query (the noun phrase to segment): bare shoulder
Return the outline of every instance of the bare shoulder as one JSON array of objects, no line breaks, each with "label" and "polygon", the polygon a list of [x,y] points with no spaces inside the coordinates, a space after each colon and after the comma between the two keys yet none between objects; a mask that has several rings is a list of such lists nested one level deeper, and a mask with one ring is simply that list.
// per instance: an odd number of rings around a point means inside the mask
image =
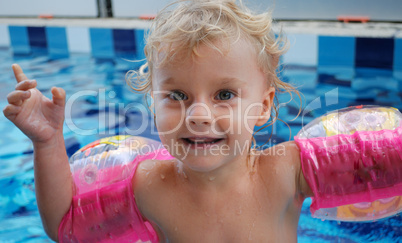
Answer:
[{"label": "bare shoulder", "polygon": [[175,166],[175,160],[145,160],[140,162],[137,168],[134,176],[132,180],[134,192],[137,194],[152,189],[153,191],[157,189],[161,181],[165,181],[165,179],[170,180],[168,179],[172,177],[173,173],[172,173]]},{"label": "bare shoulder", "polygon": [[259,162],[262,173],[267,174],[275,172],[273,176],[277,177],[278,186],[290,197],[299,196],[305,197],[305,196],[310,194],[309,188],[304,178],[302,171],[300,160],[300,152],[298,147],[294,141],[288,141],[269,148],[262,151],[260,155]]},{"label": "bare shoulder", "polygon": [[295,166],[300,166],[300,161],[299,150],[296,144],[292,140],[287,142],[281,143],[274,146],[261,151],[259,158],[261,164],[263,169],[265,164],[265,166],[268,165],[279,167],[288,167],[291,169],[296,169]]},{"label": "bare shoulder", "polygon": [[[166,193],[170,193],[173,184],[168,182],[176,181],[174,177],[176,173],[174,173],[176,166],[175,160],[145,160],[140,162],[132,179],[133,191],[137,207],[144,219],[151,220],[151,222],[156,222],[158,216],[163,214],[165,208],[163,206],[166,201]],[[158,232],[159,238],[163,235],[156,225],[153,225],[155,230]]]},{"label": "bare shoulder", "polygon": [[176,181],[174,177],[175,177],[174,169],[175,167],[175,160],[143,160],[138,166],[134,176],[132,179],[133,191],[137,205],[141,212],[146,215],[148,211],[156,206],[155,204],[160,200],[161,196],[168,191],[172,183],[168,182]]}]

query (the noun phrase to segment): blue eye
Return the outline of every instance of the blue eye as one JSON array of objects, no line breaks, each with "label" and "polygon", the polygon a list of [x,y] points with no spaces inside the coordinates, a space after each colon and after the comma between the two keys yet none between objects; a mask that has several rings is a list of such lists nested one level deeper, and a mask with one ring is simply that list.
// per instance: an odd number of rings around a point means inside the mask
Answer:
[{"label": "blue eye", "polygon": [[220,91],[216,97],[217,99],[222,100],[228,100],[234,97],[234,93],[230,91],[226,90],[222,90],[224,91]]},{"label": "blue eye", "polygon": [[174,100],[186,100],[187,98],[187,97],[183,92],[177,91],[174,91],[170,92],[168,96],[170,96],[168,97]]}]

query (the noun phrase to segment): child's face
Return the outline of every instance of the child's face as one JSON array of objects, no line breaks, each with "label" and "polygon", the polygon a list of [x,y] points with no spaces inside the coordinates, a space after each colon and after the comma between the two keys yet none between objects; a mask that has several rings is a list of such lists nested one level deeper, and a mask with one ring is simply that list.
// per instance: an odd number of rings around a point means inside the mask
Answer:
[{"label": "child's face", "polygon": [[[267,122],[275,92],[258,66],[255,52],[247,41],[240,40],[230,46],[230,50],[223,55],[216,50],[206,46],[202,46],[197,49],[199,56],[193,59],[189,58],[179,61],[172,62],[154,69],[152,86],[155,105],[156,123],[161,140],[171,154],[193,170],[204,172],[212,171],[236,160],[242,160],[246,158],[255,124],[260,126]],[[175,59],[183,57],[179,55]]]}]

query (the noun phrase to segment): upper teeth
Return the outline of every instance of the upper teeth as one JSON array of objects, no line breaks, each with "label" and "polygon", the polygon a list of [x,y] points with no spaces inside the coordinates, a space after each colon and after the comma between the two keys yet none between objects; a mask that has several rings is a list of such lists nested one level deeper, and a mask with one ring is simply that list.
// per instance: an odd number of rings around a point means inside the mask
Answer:
[{"label": "upper teeth", "polygon": [[197,139],[187,138],[190,140],[194,142],[211,142],[216,140],[217,139],[211,138],[195,138]]}]

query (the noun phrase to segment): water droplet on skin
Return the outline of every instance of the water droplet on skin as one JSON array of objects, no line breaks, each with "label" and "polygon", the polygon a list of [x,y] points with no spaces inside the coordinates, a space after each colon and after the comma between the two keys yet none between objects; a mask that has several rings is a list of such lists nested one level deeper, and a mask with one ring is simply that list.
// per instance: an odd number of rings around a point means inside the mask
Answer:
[{"label": "water droplet on skin", "polygon": [[184,171],[183,173],[183,177],[186,179],[188,179],[188,177]]},{"label": "water droplet on skin", "polygon": [[216,177],[211,177],[213,176],[209,177],[209,181],[213,181],[215,178]]},{"label": "water droplet on skin", "polygon": [[210,217],[210,214],[209,213],[205,211],[204,214],[208,217]]},{"label": "water droplet on skin", "polygon": [[160,176],[163,181],[165,179],[165,175],[163,174],[160,175]]},{"label": "water droplet on skin", "polygon": [[250,231],[248,239],[250,241],[252,241],[252,236],[251,231]]},{"label": "water droplet on skin", "polygon": [[240,207],[236,212],[237,215],[241,215],[242,213],[242,209]]},{"label": "water droplet on skin", "polygon": [[291,170],[294,170],[294,165],[292,165],[291,168]]},{"label": "water droplet on skin", "polygon": [[249,231],[249,235],[248,240],[251,241],[252,239],[252,230],[255,226],[255,222],[254,220],[252,226]]}]

